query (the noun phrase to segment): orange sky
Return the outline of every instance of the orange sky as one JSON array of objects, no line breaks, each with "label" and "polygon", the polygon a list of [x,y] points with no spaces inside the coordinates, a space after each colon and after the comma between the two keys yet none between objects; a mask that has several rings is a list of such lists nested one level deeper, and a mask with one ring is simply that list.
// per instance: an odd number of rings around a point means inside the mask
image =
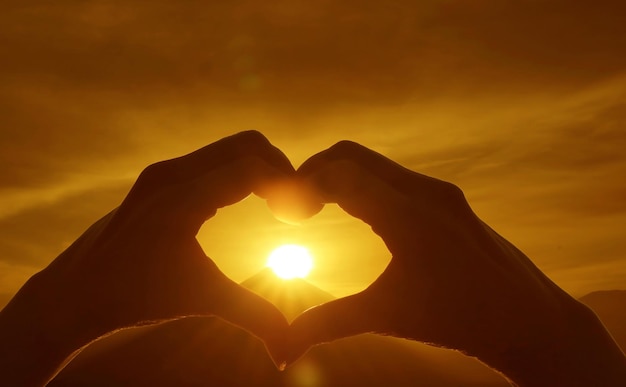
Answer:
[{"label": "orange sky", "polygon": [[[151,162],[183,154],[230,134],[250,128],[261,130],[298,165],[314,152],[345,138],[358,141],[416,170],[461,185],[477,214],[526,252],[560,286],[577,296],[597,289],[626,288],[626,30],[623,1],[458,1],[247,1],[211,2],[185,1],[61,1],[4,2],[0,20],[0,306],[35,272],[44,267],[88,226],[119,203],[141,169]],[[306,242],[318,260],[310,281],[338,296],[366,287],[383,269],[389,257],[381,241],[366,226],[330,207],[299,229],[276,222],[260,200],[252,198],[237,206],[223,210],[199,235],[207,251],[234,280],[242,280],[260,270],[270,249],[282,242]]]}]

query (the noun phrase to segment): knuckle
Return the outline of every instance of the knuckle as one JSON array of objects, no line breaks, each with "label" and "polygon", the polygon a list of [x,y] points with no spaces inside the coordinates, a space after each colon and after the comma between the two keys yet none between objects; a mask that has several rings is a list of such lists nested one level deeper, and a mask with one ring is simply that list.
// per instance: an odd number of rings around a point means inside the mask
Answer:
[{"label": "knuckle", "polygon": [[442,182],[438,190],[438,194],[439,198],[447,208],[449,208],[456,216],[469,215],[472,213],[471,209],[463,191],[460,187],[452,183],[446,182]]},{"label": "knuckle", "polygon": [[143,169],[139,176],[139,180],[151,180],[159,177],[164,174],[165,170],[165,161],[160,161],[149,165]]},{"label": "knuckle", "polygon": [[171,178],[171,168],[168,166],[167,161],[162,161],[148,165],[142,170],[135,182],[124,203],[136,203],[137,200],[142,200],[153,193],[157,189],[167,183]]},{"label": "knuckle", "polygon": [[445,199],[451,202],[465,202],[465,197],[464,193],[460,187],[452,183],[447,182],[443,182],[440,189],[441,193]]},{"label": "knuckle", "polygon": [[332,154],[337,154],[341,156],[349,154],[348,155],[361,150],[362,146],[355,142],[348,140],[341,140],[333,145],[327,150]]},{"label": "knuckle", "polygon": [[255,130],[251,130],[245,131],[236,134],[230,138],[229,146],[235,156],[238,157],[246,156],[252,154],[264,154],[271,145],[270,141],[260,132]]},{"label": "knuckle", "polygon": [[269,144],[269,140],[260,132],[256,130],[248,130],[239,133],[233,136],[235,141],[248,146],[265,146]]},{"label": "knuckle", "polygon": [[172,178],[172,169],[170,163],[167,161],[161,161],[151,164],[144,168],[137,179],[136,185],[147,186],[152,186],[160,184]]}]

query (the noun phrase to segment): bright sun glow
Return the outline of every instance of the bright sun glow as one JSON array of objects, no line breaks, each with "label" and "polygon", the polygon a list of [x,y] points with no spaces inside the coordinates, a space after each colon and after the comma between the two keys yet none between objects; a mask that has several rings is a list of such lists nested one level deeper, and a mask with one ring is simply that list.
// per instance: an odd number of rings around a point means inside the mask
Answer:
[{"label": "bright sun glow", "polygon": [[297,245],[283,245],[273,250],[271,254],[270,254],[266,265],[271,268],[275,273],[278,276],[284,279],[303,278],[307,276],[312,268],[313,264],[312,258],[307,248]]}]

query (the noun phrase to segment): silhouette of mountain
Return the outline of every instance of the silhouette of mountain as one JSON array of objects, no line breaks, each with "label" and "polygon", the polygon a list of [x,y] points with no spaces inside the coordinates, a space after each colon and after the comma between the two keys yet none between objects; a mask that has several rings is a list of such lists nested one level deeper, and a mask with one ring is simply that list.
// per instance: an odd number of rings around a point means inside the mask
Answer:
[{"label": "silhouette of mountain", "polygon": [[[58,386],[244,386],[310,387],[315,386],[428,386],[432,387],[509,386],[506,381],[477,361],[455,352],[431,347],[410,341],[375,335],[361,335],[314,348],[306,356],[285,372],[278,372],[269,358],[262,343],[244,331],[228,324],[217,318],[200,318],[194,317],[154,326],[126,330],[96,342],[82,352],[49,386]],[[309,307],[332,299],[331,295],[302,280],[282,281],[268,271],[264,271],[243,282],[245,286],[269,299],[288,314],[296,314]],[[626,324],[626,291],[594,292],[580,299],[594,309],[623,346]]]},{"label": "silhouette of mountain", "polygon": [[626,290],[609,290],[605,291],[598,291],[590,293],[579,300],[590,307],[597,314],[616,341],[625,352],[626,350]]}]

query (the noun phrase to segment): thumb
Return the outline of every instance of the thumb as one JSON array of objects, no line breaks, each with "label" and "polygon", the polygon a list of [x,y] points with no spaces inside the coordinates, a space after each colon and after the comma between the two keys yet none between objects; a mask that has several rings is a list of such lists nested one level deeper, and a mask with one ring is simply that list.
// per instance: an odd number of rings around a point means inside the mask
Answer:
[{"label": "thumb", "polygon": [[346,337],[376,331],[376,323],[370,311],[367,307],[366,293],[363,292],[325,303],[307,310],[297,317],[291,324],[289,335],[286,361],[289,366],[302,356],[313,346]]},{"label": "thumb", "polygon": [[223,300],[214,311],[215,315],[232,324],[244,329],[262,340],[275,365],[280,369],[284,369],[287,350],[287,337],[289,330],[289,323],[285,317],[271,302],[227,278],[223,290]]},{"label": "thumb", "polygon": [[308,168],[303,178],[325,203],[336,203],[346,212],[370,225],[375,233],[382,237],[388,247],[392,247],[394,241],[406,236],[406,225],[411,219],[409,215],[410,211],[413,207],[411,199],[402,192],[397,190],[382,179],[365,169],[360,165],[350,160],[332,160],[327,162],[321,162],[314,167]]}]

